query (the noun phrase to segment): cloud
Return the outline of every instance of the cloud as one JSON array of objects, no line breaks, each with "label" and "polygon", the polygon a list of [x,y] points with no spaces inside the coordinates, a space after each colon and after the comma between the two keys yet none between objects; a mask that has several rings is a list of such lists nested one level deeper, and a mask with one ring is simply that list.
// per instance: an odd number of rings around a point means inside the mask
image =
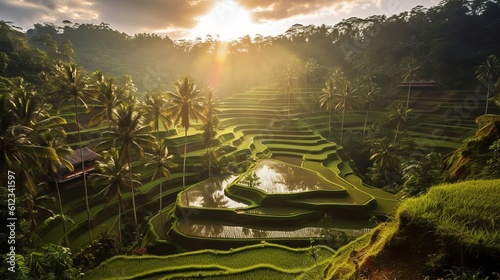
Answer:
[{"label": "cloud", "polygon": [[180,31],[191,28],[197,24],[197,19],[211,9],[217,1],[213,0],[144,0],[140,1],[134,0],[18,0],[1,0],[0,5],[0,19],[13,21],[25,29],[30,28],[36,23],[50,22],[58,24],[65,20],[82,23],[97,23],[104,22],[109,23],[113,29],[130,32],[152,32],[160,30],[174,29]]},{"label": "cloud", "polygon": [[85,0],[82,1],[78,0],[20,0],[5,0],[0,3],[0,18],[13,21],[15,25],[19,25],[23,28],[27,29],[32,27],[36,23],[43,23],[47,22],[58,23],[65,19],[82,22],[90,22],[97,19],[98,15],[98,12],[94,10],[92,2]]},{"label": "cloud", "polygon": [[142,26],[152,31],[155,30],[171,28],[186,29],[194,27],[197,23],[197,18],[201,16],[210,10],[216,2],[216,0],[144,0],[140,1],[134,0],[102,0],[100,1],[95,1],[95,7],[100,13],[100,20],[106,22],[114,22],[113,26],[123,27],[128,30]]},{"label": "cloud", "polygon": [[339,9],[348,5],[361,5],[371,1],[365,0],[310,0],[312,1],[297,0],[235,0],[238,4],[250,10],[254,19],[259,21],[276,20],[286,19],[291,17],[305,15],[312,15],[326,10],[335,9]]}]

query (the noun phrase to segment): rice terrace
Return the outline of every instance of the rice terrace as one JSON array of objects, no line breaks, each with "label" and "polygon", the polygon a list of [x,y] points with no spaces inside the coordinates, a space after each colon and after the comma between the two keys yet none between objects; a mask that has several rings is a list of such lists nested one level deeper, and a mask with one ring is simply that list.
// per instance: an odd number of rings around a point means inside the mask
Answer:
[{"label": "rice terrace", "polygon": [[[243,29],[242,21],[247,13],[262,24],[284,9],[291,19],[298,8],[325,21],[320,14],[338,6],[307,1],[269,1],[268,5],[229,0],[225,1],[179,1],[163,7],[173,22],[172,8],[199,15],[192,20],[200,22],[197,28],[169,27],[183,32],[159,35],[154,32],[129,35],[106,24],[73,22],[71,15],[59,23],[44,22],[25,27],[0,11],[0,110],[1,218],[6,225],[1,233],[0,279],[417,279],[500,279],[500,39],[496,34],[500,26],[500,1],[446,0],[403,9],[411,1],[401,1],[401,10],[362,18],[354,14],[330,25],[297,23],[275,35],[244,35],[226,30],[227,23],[209,30],[205,38],[176,38],[187,31],[200,32],[200,26],[214,24],[223,18]],[[151,3],[135,8],[154,16]],[[97,1],[86,8],[98,13],[104,4]],[[5,11],[23,6],[5,3]],[[200,12],[211,7],[215,17]],[[359,8],[355,0],[344,4]],[[379,0],[373,8],[386,5]]]}]

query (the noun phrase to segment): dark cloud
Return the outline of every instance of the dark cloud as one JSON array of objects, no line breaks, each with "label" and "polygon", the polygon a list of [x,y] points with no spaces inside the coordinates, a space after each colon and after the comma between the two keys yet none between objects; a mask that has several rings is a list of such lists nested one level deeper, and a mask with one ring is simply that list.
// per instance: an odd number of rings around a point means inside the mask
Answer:
[{"label": "dark cloud", "polygon": [[311,1],[298,0],[236,0],[237,3],[252,11],[253,18],[257,20],[278,20],[300,15],[306,15],[315,13],[327,8],[335,7],[344,4],[356,4],[364,1],[360,0],[309,0]]}]

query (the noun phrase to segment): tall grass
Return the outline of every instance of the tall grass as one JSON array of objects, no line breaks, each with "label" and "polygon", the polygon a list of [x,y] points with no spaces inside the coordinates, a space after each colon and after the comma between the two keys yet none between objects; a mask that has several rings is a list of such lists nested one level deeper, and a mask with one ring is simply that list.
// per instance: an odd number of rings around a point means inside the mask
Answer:
[{"label": "tall grass", "polygon": [[456,238],[465,246],[469,248],[484,249],[491,248],[500,251],[500,180],[493,180],[489,181],[481,180],[476,181],[467,181],[462,183],[441,185],[433,188],[424,196],[407,200],[400,207],[397,214],[401,217],[407,216],[414,221],[423,221],[431,224],[435,226],[438,232],[446,236],[452,236]]}]

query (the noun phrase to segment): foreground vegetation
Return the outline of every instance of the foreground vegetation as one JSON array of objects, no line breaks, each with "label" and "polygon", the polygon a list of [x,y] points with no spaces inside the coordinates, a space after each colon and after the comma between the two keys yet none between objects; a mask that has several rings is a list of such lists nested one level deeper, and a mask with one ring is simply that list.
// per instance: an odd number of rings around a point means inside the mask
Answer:
[{"label": "foreground vegetation", "polygon": [[419,279],[426,276],[450,279],[498,279],[498,264],[500,260],[500,237],[497,226],[500,215],[500,207],[498,203],[498,194],[499,180],[481,180],[435,186],[426,195],[404,201],[398,209],[395,221],[382,224],[370,234],[341,249],[332,260],[332,265],[328,273],[330,279],[378,279],[384,277],[402,279]]}]

